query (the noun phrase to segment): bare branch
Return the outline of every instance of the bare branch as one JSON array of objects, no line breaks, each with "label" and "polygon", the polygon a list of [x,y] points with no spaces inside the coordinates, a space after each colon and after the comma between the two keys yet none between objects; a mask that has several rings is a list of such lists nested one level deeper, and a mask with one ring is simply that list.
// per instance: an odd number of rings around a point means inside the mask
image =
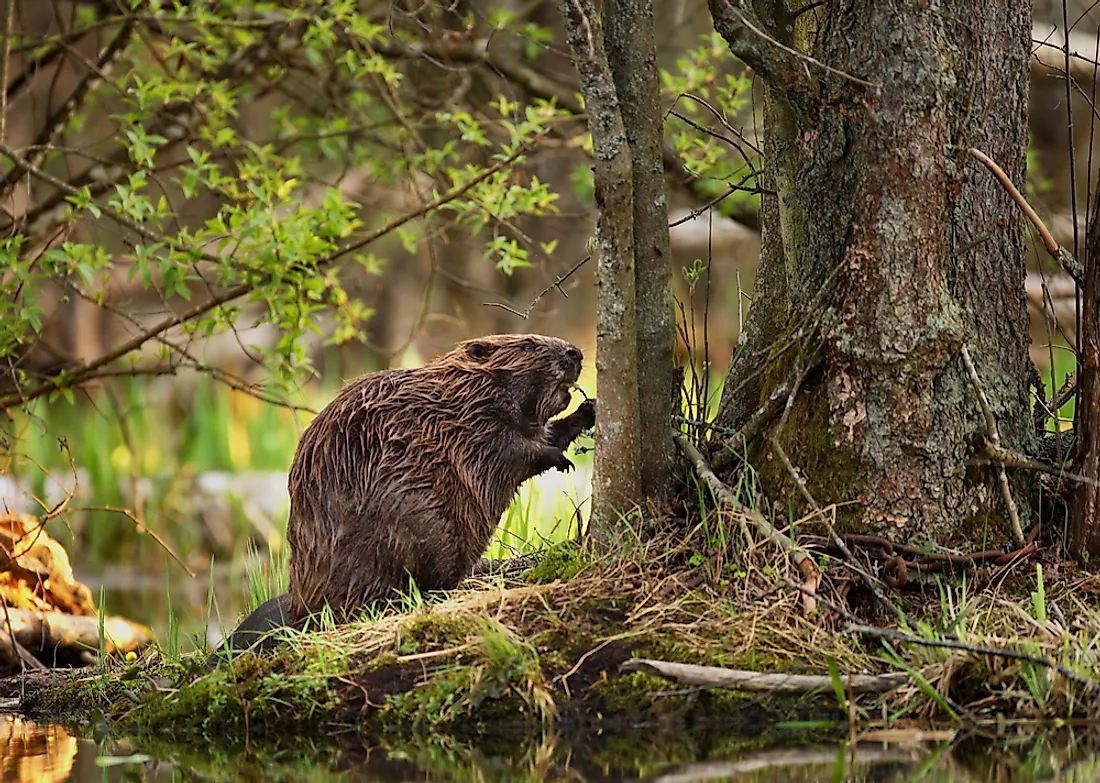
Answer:
[{"label": "bare branch", "polygon": [[1048,252],[1054,260],[1070,274],[1079,285],[1084,285],[1084,271],[1072,255],[1059,245],[1046,225],[1015,186],[1011,179],[997,163],[984,153],[974,148],[969,148],[968,153],[985,165],[997,178],[1012,199],[1019,207],[1040,235]]},{"label": "bare branch", "polygon": [[[996,420],[989,403],[979,376],[969,354],[967,347],[963,345],[959,351],[965,368],[972,383],[978,395],[979,401],[986,423],[989,439],[995,448],[1000,448],[1000,438]],[[1014,537],[1018,546],[1024,546],[1025,540],[1020,521],[1018,510],[1014,501],[1003,465],[998,465],[998,479],[1007,510]]]},{"label": "bare branch", "polygon": [[797,95],[817,95],[819,88],[817,81],[811,74],[808,66],[823,70],[856,84],[879,91],[881,85],[857,77],[835,68],[785,45],[764,31],[764,26],[751,10],[746,0],[707,0],[714,22],[715,28],[727,42],[733,54],[751,67],[773,86]]}]

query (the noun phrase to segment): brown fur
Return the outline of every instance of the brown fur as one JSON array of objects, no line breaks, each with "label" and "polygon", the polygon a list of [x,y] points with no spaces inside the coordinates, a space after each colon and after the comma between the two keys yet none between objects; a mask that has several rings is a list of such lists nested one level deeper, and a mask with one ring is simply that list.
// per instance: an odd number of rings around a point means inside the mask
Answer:
[{"label": "brown fur", "polygon": [[307,428],[299,444],[290,473],[291,506],[287,536],[291,550],[289,600],[279,602],[278,611],[297,619],[328,604],[342,619],[367,604],[408,588],[410,575],[421,590],[453,589],[465,578],[482,555],[504,512],[522,482],[551,468],[568,471],[573,465],[563,453],[580,432],[594,425],[595,400],[586,401],[570,416],[550,422],[571,402],[568,386],[577,380],[583,356],[578,347],[557,338],[535,335],[496,335],[461,343],[455,350],[418,369],[381,371],[367,375],[346,386]]}]

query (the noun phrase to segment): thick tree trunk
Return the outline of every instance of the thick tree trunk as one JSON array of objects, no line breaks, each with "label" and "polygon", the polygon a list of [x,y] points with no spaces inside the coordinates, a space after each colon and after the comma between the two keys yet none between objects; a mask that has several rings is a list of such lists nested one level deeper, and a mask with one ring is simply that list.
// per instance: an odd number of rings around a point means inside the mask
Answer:
[{"label": "thick tree trunk", "polygon": [[668,222],[662,152],[663,130],[654,30],[653,0],[605,0],[603,17],[610,66],[631,151],[633,178],[633,214],[638,365],[645,379],[638,389],[640,416],[640,474],[642,495],[659,501],[666,498],[671,485],[673,440],[669,437],[674,396],[675,321]]},{"label": "thick tree trunk", "polygon": [[596,537],[609,538],[623,514],[630,513],[640,502],[638,378],[633,223],[632,168],[631,157],[615,87],[605,52],[602,27],[591,0],[559,0],[574,65],[578,73],[593,140],[595,198],[600,212],[597,227],[599,295],[597,309],[597,337],[596,360],[599,404],[595,434],[596,448],[590,530]]},{"label": "thick tree trunk", "polygon": [[[1012,0],[949,0],[923,4],[905,0],[867,0],[807,5],[811,10],[789,15],[784,0],[709,0],[717,30],[764,81],[765,185],[775,194],[764,198],[762,262],[746,332],[747,344],[728,378],[719,423],[737,428],[789,375],[797,351],[822,350],[823,370],[807,378],[778,437],[820,504],[856,500],[838,511],[840,526],[906,540],[1005,543],[1011,532],[992,469],[973,466],[971,436],[986,431],[975,390],[960,360],[960,346],[968,346],[999,426],[1003,446],[1024,451],[1033,445],[1029,411],[1030,379],[1021,221],[995,178],[967,157],[969,146],[983,150],[1021,184],[1025,157],[1030,5]],[[765,439],[756,460],[766,490],[774,499],[793,492],[794,482]],[[1026,489],[1026,478],[1016,477],[1016,492]]]}]

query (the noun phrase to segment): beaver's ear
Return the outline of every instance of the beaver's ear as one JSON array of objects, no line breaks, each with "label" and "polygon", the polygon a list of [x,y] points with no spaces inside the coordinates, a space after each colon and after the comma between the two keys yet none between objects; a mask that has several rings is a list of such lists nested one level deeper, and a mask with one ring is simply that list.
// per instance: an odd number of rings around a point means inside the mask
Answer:
[{"label": "beaver's ear", "polygon": [[480,362],[488,358],[492,351],[492,347],[487,341],[473,341],[467,344],[466,349],[467,354],[472,360]]}]

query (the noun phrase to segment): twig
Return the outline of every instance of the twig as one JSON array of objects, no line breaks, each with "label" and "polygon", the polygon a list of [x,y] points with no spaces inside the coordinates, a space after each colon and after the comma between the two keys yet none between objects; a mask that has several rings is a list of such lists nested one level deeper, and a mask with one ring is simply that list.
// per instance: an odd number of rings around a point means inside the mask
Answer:
[{"label": "twig", "polygon": [[[732,464],[751,441],[760,435],[769,422],[783,411],[798,373],[803,372],[797,365],[792,374],[785,382],[773,389],[765,403],[750,415],[743,425],[721,444],[723,448],[714,458],[713,467],[715,471],[722,472]],[[809,360],[804,370],[808,374],[822,365],[823,357],[818,353]]]},{"label": "twig", "polygon": [[[969,354],[967,347],[963,345],[960,350],[961,358],[973,385],[978,395],[980,404],[986,423],[989,438],[994,448],[1000,448],[1000,438],[996,420],[984,391],[983,386]],[[1018,510],[1012,495],[1004,466],[999,463],[997,469],[999,482],[1011,525],[1016,544],[1021,547],[1025,545],[1025,540],[1020,521]]]},{"label": "twig", "polygon": [[[804,694],[815,691],[832,691],[834,681],[832,677],[824,675],[798,675],[778,673],[765,673],[647,659],[628,659],[620,665],[620,672],[637,672],[657,676],[683,684],[708,688],[734,688],[739,690],[760,693]],[[841,682],[854,693],[884,693],[908,683],[910,679],[907,674],[879,675],[840,675]]]},{"label": "twig", "polygon": [[577,270],[591,259],[591,255],[586,255],[583,259],[576,264],[567,272],[559,277],[552,283],[546,287],[532,300],[527,308],[522,313],[505,304],[496,302],[484,302],[483,305],[489,307],[496,307],[502,309],[519,317],[524,320],[528,319],[531,313],[541,299],[546,294],[552,289],[557,288],[564,297],[568,298],[568,295],[560,288],[561,284],[570,278]]},{"label": "twig", "polygon": [[9,613],[9,608],[6,602],[0,601],[4,612],[4,622],[8,632],[6,636],[0,636],[0,649],[5,651],[12,664],[18,662],[21,669],[43,670],[48,668],[40,661],[16,639]]},{"label": "twig", "polygon": [[[1062,387],[1047,401],[1039,400],[1043,410],[1035,417],[1034,425],[1037,433],[1042,434],[1045,430],[1046,420],[1053,417],[1057,420],[1057,412],[1064,405],[1076,394],[1077,386],[1077,375],[1076,370],[1069,373],[1065,378]],[[1051,364],[1053,372],[1053,362]]]},{"label": "twig", "polygon": [[822,523],[829,537],[845,558],[846,562],[860,577],[879,603],[889,609],[900,622],[907,623],[907,619],[904,614],[883,592],[872,575],[862,568],[837,532],[825,512],[816,501],[806,485],[806,481],[798,472],[781,445],[779,437],[788,418],[800,386],[808,371],[809,363],[802,369],[794,374],[781,418],[770,438],[772,448],[792,478],[798,490]]},{"label": "twig", "polygon": [[[1089,678],[1079,674],[1046,656],[950,640],[941,640],[915,636],[904,632],[867,625],[851,612],[820,595],[813,596],[826,608],[849,622],[844,632],[857,633],[913,645],[958,650],[980,654],[1030,662],[1056,670],[1069,680],[1086,687],[1094,698],[1100,697],[1100,685]],[[788,582],[787,587],[801,592],[803,588]]]},{"label": "twig", "polygon": [[[751,509],[743,505],[729,487],[717,477],[708,465],[704,457],[683,433],[673,432],[673,438],[686,458],[691,462],[696,473],[720,501],[732,507],[739,515],[741,524],[747,538],[749,538],[744,519],[750,519],[761,533],[789,555],[802,572],[805,584],[811,590],[815,590],[820,581],[820,572],[812,558],[805,550],[798,546],[786,535],[777,530],[759,510]],[[808,595],[804,593],[803,614],[808,616],[816,613],[816,605]]]},{"label": "twig", "polygon": [[978,459],[973,461],[977,465],[992,464],[999,464],[1004,466],[1038,471],[1052,476],[1059,479],[1096,486],[1100,486],[1100,480],[1076,473],[1067,471],[1043,461],[992,444],[988,438],[978,433],[974,439],[978,441],[979,453],[986,459]]},{"label": "twig", "polygon": [[772,45],[801,60],[854,83],[871,88],[877,92],[881,90],[881,84],[862,79],[826,64],[812,57],[779,42],[749,22],[744,15],[740,15],[740,20],[744,26]]},{"label": "twig", "polygon": [[100,511],[118,513],[126,517],[136,525],[138,534],[146,533],[171,557],[179,564],[192,579],[196,575],[188,566],[161,537],[158,533],[142,523],[129,509],[106,505],[87,505],[75,507],[73,511]]},{"label": "twig", "polygon": [[968,152],[991,171],[1038,232],[1048,253],[1080,286],[1084,284],[1084,272],[1073,255],[1061,247],[1045,224],[1000,166],[984,153],[974,148],[969,148]]},{"label": "twig", "polygon": [[931,639],[915,636],[899,631],[869,626],[859,622],[850,622],[845,632],[857,633],[907,644],[929,647],[959,650],[976,654],[1029,662],[1053,669],[1069,680],[1087,688],[1093,698],[1100,696],[1100,685],[1088,678],[1075,672],[1046,656],[1017,651],[1009,649],[970,644],[958,641]]},{"label": "twig", "polygon": [[[463,184],[454,188],[435,199],[386,222],[383,226],[317,260],[317,269],[327,266],[342,256],[359,249],[415,219],[440,208],[457,199],[482,182],[508,167],[532,149],[546,134],[541,134]],[[211,310],[247,294],[253,290],[250,284],[242,283],[186,310],[166,318],[99,358],[69,372],[65,377],[68,385],[81,381],[86,375],[116,360],[173,327],[191,320]],[[59,380],[49,380],[27,390],[23,390],[0,398],[0,410],[20,404],[60,388]],[[11,149],[0,143],[0,152]]]},{"label": "twig", "polygon": [[0,60],[0,87],[4,90],[0,97],[0,142],[6,141],[6,127],[8,96],[7,90],[8,80],[8,72],[11,54],[12,31],[15,2],[9,2],[6,15],[4,20],[3,39],[4,39],[2,60]]}]

